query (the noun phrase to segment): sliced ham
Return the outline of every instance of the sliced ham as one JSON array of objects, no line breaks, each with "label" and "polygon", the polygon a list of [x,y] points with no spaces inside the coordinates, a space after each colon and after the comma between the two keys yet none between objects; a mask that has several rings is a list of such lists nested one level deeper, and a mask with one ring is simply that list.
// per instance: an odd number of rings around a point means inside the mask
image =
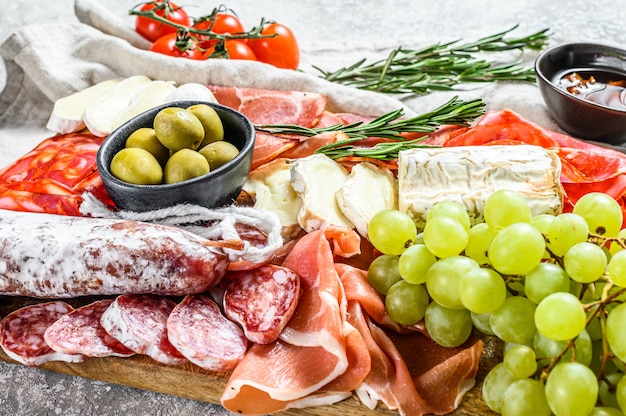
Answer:
[{"label": "sliced ham", "polygon": [[110,356],[127,357],[136,354],[106,332],[100,323],[101,316],[114,300],[107,299],[94,302],[76,309],[64,315],[46,329],[44,337],[49,346],[56,351],[67,354],[80,354],[90,357],[105,357]]},{"label": "sliced ham", "polygon": [[59,319],[74,310],[69,304],[61,301],[53,301],[26,306],[11,312],[0,321],[0,345],[10,358],[27,366],[36,366],[44,364],[50,361],[83,362],[88,358],[80,354],[69,354],[55,351],[45,342],[44,335],[47,328]]},{"label": "sliced ham", "polygon": [[167,319],[177,303],[165,297],[156,295],[121,295],[116,298],[102,315],[101,324],[108,333],[127,347],[137,353],[146,355],[158,362],[170,365],[179,365],[189,361],[170,343],[167,334]]},{"label": "sliced ham", "polygon": [[178,304],[174,307],[167,320],[167,330],[168,338],[172,345],[185,356],[188,360],[202,368],[213,371],[230,371],[240,362],[246,351],[248,343],[241,329],[233,322],[227,319],[221,312],[217,303],[209,297],[202,295],[188,295]]}]

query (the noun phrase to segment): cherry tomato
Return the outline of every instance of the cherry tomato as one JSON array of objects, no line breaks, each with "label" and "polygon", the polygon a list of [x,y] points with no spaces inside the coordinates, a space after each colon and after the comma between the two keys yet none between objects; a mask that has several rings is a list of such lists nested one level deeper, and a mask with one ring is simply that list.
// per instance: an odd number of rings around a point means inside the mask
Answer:
[{"label": "cherry tomato", "polygon": [[[244,33],[245,31],[244,27],[240,20],[235,16],[227,13],[218,13],[215,18],[211,31],[215,33],[222,34],[228,33],[232,34],[239,33]],[[215,44],[217,40],[211,39],[206,36],[195,34],[200,42],[201,40],[203,48],[208,48]],[[200,30],[208,30],[211,25],[211,20],[201,20],[194,23],[193,28]]]},{"label": "cherry tomato", "polygon": [[161,37],[154,42],[150,48],[151,51],[175,57],[181,57],[198,60],[202,60],[206,58],[203,50],[199,49],[194,42],[189,39],[185,40],[181,40],[177,39],[177,33],[170,33]]},{"label": "cherry tomato", "polygon": [[[137,16],[135,23],[135,30],[143,37],[151,42],[154,42],[165,34],[171,33],[175,33],[178,29],[164,23],[156,21],[144,16]],[[167,20],[180,25],[189,26],[191,22],[189,17],[184,9],[172,2],[169,2],[169,8],[165,7],[164,9],[155,11],[156,14],[167,19]],[[141,7],[140,11],[146,11],[156,7],[154,3],[147,3]]]},{"label": "cherry tomato", "polygon": [[[224,48],[228,53],[229,59],[238,60],[257,60],[257,59],[252,49],[244,42],[239,40],[231,39],[227,39],[224,43]],[[215,53],[215,45],[206,51],[205,57],[209,57]]]},{"label": "cherry tomato", "polygon": [[276,34],[276,37],[266,38],[254,38],[248,39],[246,43],[249,45],[256,55],[258,61],[264,62],[280,68],[293,69],[297,69],[299,64],[300,56],[299,47],[296,39],[292,31],[287,27],[278,23],[270,23],[262,29],[261,34],[266,35]]}]

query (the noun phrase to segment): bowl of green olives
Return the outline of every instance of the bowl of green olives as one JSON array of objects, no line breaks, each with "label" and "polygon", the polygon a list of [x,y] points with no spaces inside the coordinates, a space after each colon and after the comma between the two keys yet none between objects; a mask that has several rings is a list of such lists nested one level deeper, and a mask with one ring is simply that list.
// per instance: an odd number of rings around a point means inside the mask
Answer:
[{"label": "bowl of green olives", "polygon": [[118,209],[128,211],[144,212],[184,204],[192,204],[210,208],[215,208],[233,204],[247,180],[250,169],[255,139],[255,129],[251,122],[240,112],[216,103],[201,101],[175,101],[153,108],[133,118],[115,130],[105,139],[98,152],[96,160],[97,168],[106,190]]}]

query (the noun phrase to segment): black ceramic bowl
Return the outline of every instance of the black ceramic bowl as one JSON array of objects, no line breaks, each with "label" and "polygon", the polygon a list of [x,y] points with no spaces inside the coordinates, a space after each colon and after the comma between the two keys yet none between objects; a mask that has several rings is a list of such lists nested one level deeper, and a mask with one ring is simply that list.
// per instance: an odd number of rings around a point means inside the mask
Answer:
[{"label": "black ceramic bowl", "polygon": [[547,49],[538,56],[535,62],[535,68],[538,85],[549,112],[561,128],[568,133],[579,138],[614,144],[626,143],[626,105],[622,107],[602,104],[590,101],[568,92],[558,85],[561,78],[572,71],[579,72],[583,78],[588,78],[592,74],[602,83],[626,79],[626,51],[613,47],[599,44],[587,43],[565,43]]},{"label": "black ceramic bowl", "polygon": [[[247,179],[250,169],[255,137],[255,131],[253,125],[244,115],[230,108],[214,103],[199,101],[177,101],[158,106],[135,117],[111,133],[102,144],[97,155],[97,167],[106,189],[118,209],[141,212],[187,203],[213,208],[230,204],[236,199]],[[126,140],[131,133],[141,127],[152,127],[155,115],[162,109],[168,107],[179,107],[186,108],[192,105],[203,103],[209,105],[217,112],[224,126],[224,140],[231,142],[239,149],[239,154],[231,161],[205,175],[182,182],[171,184],[147,185],[135,185],[119,180],[111,174],[109,167],[113,156],[120,150],[124,148]]]}]

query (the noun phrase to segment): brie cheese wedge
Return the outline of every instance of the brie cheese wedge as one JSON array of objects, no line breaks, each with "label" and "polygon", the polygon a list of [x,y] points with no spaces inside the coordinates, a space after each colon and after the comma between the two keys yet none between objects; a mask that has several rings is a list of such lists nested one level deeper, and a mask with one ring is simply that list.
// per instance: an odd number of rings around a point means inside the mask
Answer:
[{"label": "brie cheese wedge", "polygon": [[367,230],[371,218],[380,211],[388,209],[397,209],[397,182],[391,170],[381,168],[370,162],[362,162],[353,167],[347,179],[336,194],[336,200],[341,211],[355,226],[357,231],[363,236],[367,238]]},{"label": "brie cheese wedge", "polygon": [[425,148],[413,149],[400,152],[398,163],[399,209],[414,218],[418,227],[423,228],[429,209],[437,202],[447,200],[457,201],[466,207],[472,224],[484,221],[483,212],[484,202],[491,193],[501,189],[508,189],[518,192],[527,199],[533,215],[544,213],[555,214],[562,212],[564,193],[560,182],[561,164],[558,155],[553,151],[532,145],[494,145],[492,146],[466,146],[443,148]]}]

